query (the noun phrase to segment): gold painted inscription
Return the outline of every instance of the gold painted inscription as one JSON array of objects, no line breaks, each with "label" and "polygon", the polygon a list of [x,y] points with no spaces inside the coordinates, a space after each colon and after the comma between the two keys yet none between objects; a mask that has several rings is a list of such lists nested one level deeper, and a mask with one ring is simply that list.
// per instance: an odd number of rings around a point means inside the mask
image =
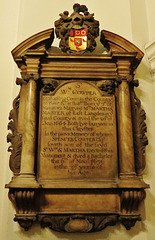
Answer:
[{"label": "gold painted inscription", "polygon": [[116,131],[115,104],[115,96],[102,96],[101,92],[96,87],[89,83],[81,81],[77,82],[73,81],[62,85],[54,94],[41,94],[40,125],[39,150],[39,178],[44,180],[70,178],[92,178],[113,179],[117,177],[117,154]]}]

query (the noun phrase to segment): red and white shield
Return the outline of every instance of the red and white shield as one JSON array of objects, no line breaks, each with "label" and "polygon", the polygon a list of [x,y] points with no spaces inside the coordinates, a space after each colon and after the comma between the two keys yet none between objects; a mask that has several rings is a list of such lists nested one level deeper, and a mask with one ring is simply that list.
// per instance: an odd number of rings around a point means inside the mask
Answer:
[{"label": "red and white shield", "polygon": [[79,30],[73,29],[70,30],[69,42],[69,46],[71,50],[80,51],[85,50],[87,47],[87,29],[81,29]]}]

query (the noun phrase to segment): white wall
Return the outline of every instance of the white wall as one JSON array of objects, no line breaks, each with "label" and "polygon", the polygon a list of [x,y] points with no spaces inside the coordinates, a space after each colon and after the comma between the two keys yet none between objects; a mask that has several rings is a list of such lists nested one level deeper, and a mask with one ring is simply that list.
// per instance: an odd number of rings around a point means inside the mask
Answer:
[{"label": "white wall", "polygon": [[[50,239],[54,240],[58,239],[62,239],[66,240],[71,239],[80,239],[115,240],[119,239],[128,240],[153,240],[155,231],[155,166],[154,162],[155,150],[154,144],[155,140],[155,107],[154,96],[152,79],[149,70],[149,64],[146,55],[137,70],[135,78],[140,79],[140,86],[137,93],[147,114],[147,120],[149,144],[146,155],[147,163],[145,174],[145,181],[151,185],[151,189],[147,191],[147,195],[145,203],[145,221],[136,223],[136,225],[131,231],[126,231],[123,226],[118,225],[114,227],[110,227],[98,233],[84,234],[64,234],[52,232],[48,229],[41,229],[37,224],[28,231],[30,232],[25,232],[19,228],[18,224],[13,221],[14,210],[11,205],[7,197],[8,190],[4,189],[4,185],[10,181],[11,172],[8,167],[9,155],[6,150],[8,146],[6,142],[8,115],[14,98],[17,94],[19,89],[15,84],[16,77],[20,77],[19,72],[11,56],[11,50],[22,41],[36,33],[54,26],[54,21],[59,18],[59,14],[65,10],[72,12],[72,7],[75,1],[71,0],[6,0],[4,1],[0,0],[0,22],[1,36],[0,40],[1,46],[1,90],[0,99],[1,114],[0,127],[1,139],[0,150],[1,154],[0,162],[1,166],[0,171],[0,231],[0,239],[5,240],[25,240],[29,239],[33,240]],[[143,51],[145,44],[155,38],[154,22],[155,24],[155,15],[154,13],[155,5],[155,0],[107,0],[79,0],[78,2],[82,4],[86,4],[90,12],[95,12],[95,18],[100,21],[100,29],[108,30],[118,34],[133,42],[138,47]],[[58,45],[57,39],[54,45]]]}]

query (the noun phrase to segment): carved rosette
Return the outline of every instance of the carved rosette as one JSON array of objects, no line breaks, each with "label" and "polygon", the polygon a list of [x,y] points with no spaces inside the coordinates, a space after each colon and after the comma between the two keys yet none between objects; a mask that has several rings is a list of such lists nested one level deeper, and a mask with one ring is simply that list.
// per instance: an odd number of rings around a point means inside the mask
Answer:
[{"label": "carved rosette", "polygon": [[9,118],[10,121],[8,125],[8,130],[12,131],[10,132],[12,133],[8,133],[7,138],[7,142],[10,142],[11,144],[11,146],[9,146],[8,151],[11,152],[9,164],[11,171],[16,175],[19,173],[20,169],[21,158],[22,142],[22,135],[17,131],[18,119],[18,112],[20,99],[20,95],[19,95],[14,99],[13,104],[13,109],[10,111]]}]

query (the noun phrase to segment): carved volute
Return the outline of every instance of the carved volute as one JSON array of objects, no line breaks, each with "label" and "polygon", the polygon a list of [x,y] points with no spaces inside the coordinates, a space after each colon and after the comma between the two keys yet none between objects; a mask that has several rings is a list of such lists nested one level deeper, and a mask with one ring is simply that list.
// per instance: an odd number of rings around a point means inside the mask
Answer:
[{"label": "carved volute", "polygon": [[48,29],[29,38],[17,46],[12,52],[13,57],[21,71],[21,78],[17,78],[17,83],[20,87],[20,93],[13,102],[13,110],[10,111],[8,129],[11,130],[6,140],[12,144],[8,149],[11,153],[10,158],[10,168],[14,175],[10,183],[5,186],[9,189],[9,197],[16,209],[15,220],[27,231],[35,222],[39,222],[42,227],[48,227],[54,231],[67,232],[93,232],[102,230],[108,226],[112,226],[119,222],[123,224],[128,231],[136,222],[141,220],[139,206],[145,198],[145,189],[149,187],[143,180],[142,176],[145,165],[145,147],[148,143],[146,135],[145,112],[141,107],[141,103],[135,93],[134,88],[138,86],[138,81],[134,79],[134,72],[142,60],[143,54],[137,47],[124,38],[106,30],[101,30],[101,41],[107,53],[93,53],[96,46],[96,38],[99,34],[99,23],[84,5],[74,4],[72,13],[65,11],[60,14],[60,18],[55,23],[55,32],[60,41],[60,48],[56,50],[52,44],[54,37],[54,29]]}]

